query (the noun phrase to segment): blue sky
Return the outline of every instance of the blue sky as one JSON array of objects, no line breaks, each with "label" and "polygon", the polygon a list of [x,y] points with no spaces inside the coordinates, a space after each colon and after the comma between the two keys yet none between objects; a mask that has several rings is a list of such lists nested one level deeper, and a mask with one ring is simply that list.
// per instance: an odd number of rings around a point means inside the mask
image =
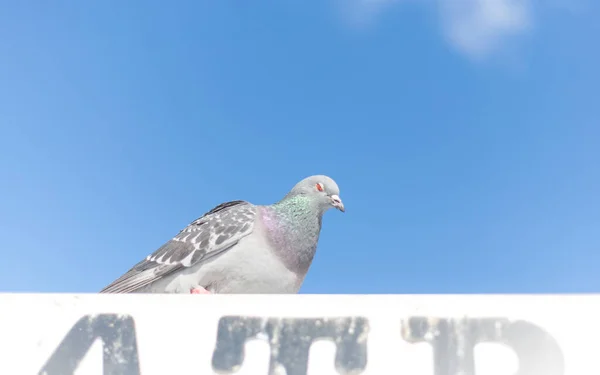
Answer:
[{"label": "blue sky", "polygon": [[600,74],[598,5],[590,1],[466,0],[460,3],[441,0],[205,2],[103,1],[5,2],[0,17],[0,291],[97,292],[200,215],[223,201],[242,199],[264,205],[280,199],[301,177],[325,173],[337,180],[348,212],[329,211],[326,216],[317,254],[301,293],[413,293],[600,292]]}]

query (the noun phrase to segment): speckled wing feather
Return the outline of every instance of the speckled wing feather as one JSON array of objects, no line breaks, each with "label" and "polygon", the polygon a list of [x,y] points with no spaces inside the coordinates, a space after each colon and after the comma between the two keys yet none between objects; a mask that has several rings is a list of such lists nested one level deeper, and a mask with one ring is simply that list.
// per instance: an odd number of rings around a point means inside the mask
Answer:
[{"label": "speckled wing feather", "polygon": [[133,267],[126,273],[100,291],[100,293],[131,293],[164,277],[180,270],[211,258],[236,245],[240,239],[250,234],[253,230],[256,211],[254,206],[247,202],[238,200],[221,204],[194,221],[181,231],[177,235]]}]

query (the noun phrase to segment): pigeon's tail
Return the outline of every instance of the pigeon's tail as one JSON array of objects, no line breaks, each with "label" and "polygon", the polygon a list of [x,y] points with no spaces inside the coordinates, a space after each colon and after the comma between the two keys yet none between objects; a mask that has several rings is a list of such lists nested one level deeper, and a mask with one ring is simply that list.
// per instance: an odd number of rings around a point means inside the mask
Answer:
[{"label": "pigeon's tail", "polygon": [[151,268],[140,272],[133,270],[125,274],[98,292],[103,294],[108,293],[133,293],[146,286],[150,285],[158,279],[156,269]]}]

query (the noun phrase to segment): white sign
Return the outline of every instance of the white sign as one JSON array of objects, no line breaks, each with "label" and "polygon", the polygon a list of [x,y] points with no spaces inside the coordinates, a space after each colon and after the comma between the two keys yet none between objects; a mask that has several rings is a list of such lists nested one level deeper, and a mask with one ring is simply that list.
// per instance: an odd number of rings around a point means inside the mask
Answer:
[{"label": "white sign", "polygon": [[0,374],[21,375],[196,375],[207,374],[298,375],[359,374],[456,375],[600,375],[600,346],[597,342],[600,332],[600,295],[569,296],[427,295],[188,295],[95,294],[77,295],[31,294],[0,294]]}]

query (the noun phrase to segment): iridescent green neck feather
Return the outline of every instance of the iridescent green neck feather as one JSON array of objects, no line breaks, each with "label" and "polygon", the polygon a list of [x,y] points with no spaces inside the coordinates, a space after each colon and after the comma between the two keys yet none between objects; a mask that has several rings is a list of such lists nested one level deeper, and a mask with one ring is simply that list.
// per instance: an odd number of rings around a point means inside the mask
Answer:
[{"label": "iridescent green neck feather", "polygon": [[288,269],[299,274],[303,275],[307,272],[315,253],[321,229],[321,222],[323,213],[318,204],[305,195],[289,196],[269,207],[261,207],[261,217],[267,233],[267,237],[272,243]]}]

